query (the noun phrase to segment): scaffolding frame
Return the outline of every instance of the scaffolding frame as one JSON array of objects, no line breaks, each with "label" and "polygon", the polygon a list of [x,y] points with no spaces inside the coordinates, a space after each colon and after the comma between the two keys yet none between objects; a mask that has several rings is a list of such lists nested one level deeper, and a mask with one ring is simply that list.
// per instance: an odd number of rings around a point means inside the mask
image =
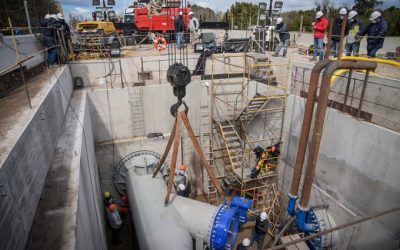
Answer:
[{"label": "scaffolding frame", "polygon": [[[289,72],[289,63],[272,64],[268,57],[264,55],[266,62],[252,62],[248,53],[240,54],[217,54],[212,56],[212,67],[210,105],[210,118],[211,143],[213,147],[213,156],[215,168],[225,173],[219,177],[225,180],[224,184],[228,184],[234,194],[253,199],[253,206],[248,213],[255,214],[266,210],[272,225],[269,231],[271,235],[279,221],[279,216],[281,208],[279,202],[282,198],[277,189],[278,178],[279,156],[270,160],[276,160],[277,164],[270,164],[266,171],[259,174],[255,179],[251,179],[246,176],[250,169],[255,166],[252,149],[258,144],[268,146],[281,142],[284,116],[289,86]],[[261,117],[265,124],[262,134],[254,138],[247,130],[247,126],[257,117]],[[222,64],[226,78],[221,80],[217,77],[219,73],[216,68],[218,63]],[[239,150],[232,150],[241,143],[239,158],[242,160],[238,162],[232,158]],[[236,58],[242,59],[242,65],[231,62]],[[277,74],[277,67],[284,68],[283,74]],[[270,83],[279,78],[278,83],[275,87]]]}]

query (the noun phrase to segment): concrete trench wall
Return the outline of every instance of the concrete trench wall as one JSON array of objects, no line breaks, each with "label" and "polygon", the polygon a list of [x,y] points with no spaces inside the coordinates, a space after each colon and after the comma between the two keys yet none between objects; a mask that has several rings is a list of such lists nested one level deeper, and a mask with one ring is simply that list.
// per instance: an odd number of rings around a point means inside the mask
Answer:
[{"label": "concrete trench wall", "polygon": [[[64,67],[58,78],[60,84],[56,84],[53,77],[51,82],[52,86],[46,97],[36,110],[34,115],[14,146],[10,145],[12,149],[0,169],[0,177],[3,188],[3,192],[0,198],[0,232],[2,240],[0,242],[0,249],[20,249],[24,248],[27,241],[29,232],[31,228],[47,174],[57,142],[61,127],[67,107],[67,101],[72,91],[71,76],[68,68]],[[59,87],[62,86],[63,90]]]},{"label": "concrete trench wall", "polygon": [[[89,105],[85,91],[74,92],[72,100],[72,79],[69,67],[65,66],[50,77],[50,86],[45,88],[40,94],[44,100],[34,106],[33,113],[14,146],[10,145],[11,149],[0,169],[1,192],[0,201],[0,230],[1,236],[0,249],[107,249],[105,233],[101,191],[94,151],[94,146]],[[85,133],[76,117],[83,123]],[[75,114],[69,106],[69,101],[74,108]]]},{"label": "concrete trench wall", "polygon": [[[396,131],[400,131],[400,105],[399,101],[400,89],[400,80],[391,78],[376,76],[369,76],[362,107],[362,111],[372,114],[371,122],[392,129]],[[293,66],[301,67],[296,71],[294,68],[292,81],[293,85],[292,93],[299,95],[301,90],[308,91],[308,85],[313,64],[296,61],[294,61]],[[354,82],[352,79],[350,86],[350,96],[354,96],[354,98],[349,97],[347,101],[347,105],[358,109],[359,105],[359,99],[361,96],[362,88],[365,74],[357,73],[353,73],[353,77],[356,79],[353,94],[353,86]],[[344,95],[346,91],[348,73],[343,75],[337,79],[331,88],[329,99],[340,103],[344,103]],[[396,70],[396,68],[382,69],[380,65],[378,65],[377,73],[381,70]],[[302,85],[303,78],[307,85]],[[306,69],[304,72],[302,68]]]},{"label": "concrete trench wall", "polygon": [[[317,166],[315,183],[310,204],[315,205],[325,202],[329,204],[328,212],[332,215],[337,225],[352,221],[361,216],[367,216],[377,212],[396,207],[400,204],[400,189],[398,183],[400,176],[398,169],[400,159],[398,153],[400,146],[400,133],[366,122],[358,120],[336,110],[328,109]],[[394,212],[393,214],[385,216],[339,231],[340,241],[336,249],[394,249],[399,246],[400,239],[399,214]],[[291,95],[290,94],[287,105],[284,128],[284,146],[279,176],[283,195],[287,194],[290,187],[304,112],[305,99]]]},{"label": "concrete trench wall", "polygon": [[29,249],[84,249],[107,249],[104,216],[99,178],[94,150],[93,136],[87,96],[83,90],[74,92],[70,101],[72,106],[68,109],[52,161],[41,198],[33,227],[31,231]]}]

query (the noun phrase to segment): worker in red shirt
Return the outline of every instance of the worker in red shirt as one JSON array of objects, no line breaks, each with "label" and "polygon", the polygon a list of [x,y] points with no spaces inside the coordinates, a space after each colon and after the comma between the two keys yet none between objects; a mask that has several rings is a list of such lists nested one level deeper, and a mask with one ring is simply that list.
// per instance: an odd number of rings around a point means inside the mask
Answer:
[{"label": "worker in red shirt", "polygon": [[323,60],[324,56],[323,46],[323,42],[325,37],[325,32],[328,26],[328,22],[324,15],[322,11],[318,11],[316,14],[316,22],[313,23],[314,37],[314,49],[313,58],[309,61],[314,61],[318,60],[316,58],[319,53],[319,60]]}]

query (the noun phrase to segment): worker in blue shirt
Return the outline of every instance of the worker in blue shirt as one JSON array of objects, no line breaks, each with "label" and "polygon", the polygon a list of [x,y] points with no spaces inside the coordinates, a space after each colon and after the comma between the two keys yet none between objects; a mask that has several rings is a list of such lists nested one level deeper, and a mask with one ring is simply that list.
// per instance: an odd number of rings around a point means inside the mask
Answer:
[{"label": "worker in blue shirt", "polygon": [[367,44],[367,53],[368,57],[376,57],[376,54],[379,49],[383,47],[384,42],[384,38],[386,35],[388,29],[388,25],[386,21],[383,19],[382,14],[378,11],[373,11],[369,19],[371,23],[363,28],[357,35],[358,36],[363,36],[368,33]]}]

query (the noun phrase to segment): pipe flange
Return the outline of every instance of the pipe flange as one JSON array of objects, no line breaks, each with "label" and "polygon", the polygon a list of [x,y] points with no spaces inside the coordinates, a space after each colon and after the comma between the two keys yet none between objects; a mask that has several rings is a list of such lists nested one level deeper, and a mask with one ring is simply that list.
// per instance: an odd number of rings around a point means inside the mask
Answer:
[{"label": "pipe flange", "polygon": [[161,156],[157,153],[152,151],[145,150],[141,150],[129,154],[120,160],[120,161],[115,168],[113,178],[114,184],[117,190],[120,194],[127,195],[126,182],[125,177],[128,170],[134,168],[134,170],[137,175],[141,175],[152,174],[157,166],[160,160]]},{"label": "pipe flange", "polygon": [[[311,223],[315,225],[315,230],[312,232],[306,233],[306,235],[309,235],[321,232],[327,230],[336,226],[336,224],[333,219],[326,210],[318,210],[312,209],[308,214],[306,223]],[[319,236],[312,239],[306,242],[310,249],[322,250],[330,246],[335,246],[338,241],[338,232],[336,231],[329,234]]]},{"label": "pipe flange", "polygon": [[213,223],[210,231],[209,244],[209,248],[213,250],[232,249],[236,240],[237,234],[240,224],[239,213],[238,208],[232,208],[226,204],[222,204],[218,209],[215,215]]}]

